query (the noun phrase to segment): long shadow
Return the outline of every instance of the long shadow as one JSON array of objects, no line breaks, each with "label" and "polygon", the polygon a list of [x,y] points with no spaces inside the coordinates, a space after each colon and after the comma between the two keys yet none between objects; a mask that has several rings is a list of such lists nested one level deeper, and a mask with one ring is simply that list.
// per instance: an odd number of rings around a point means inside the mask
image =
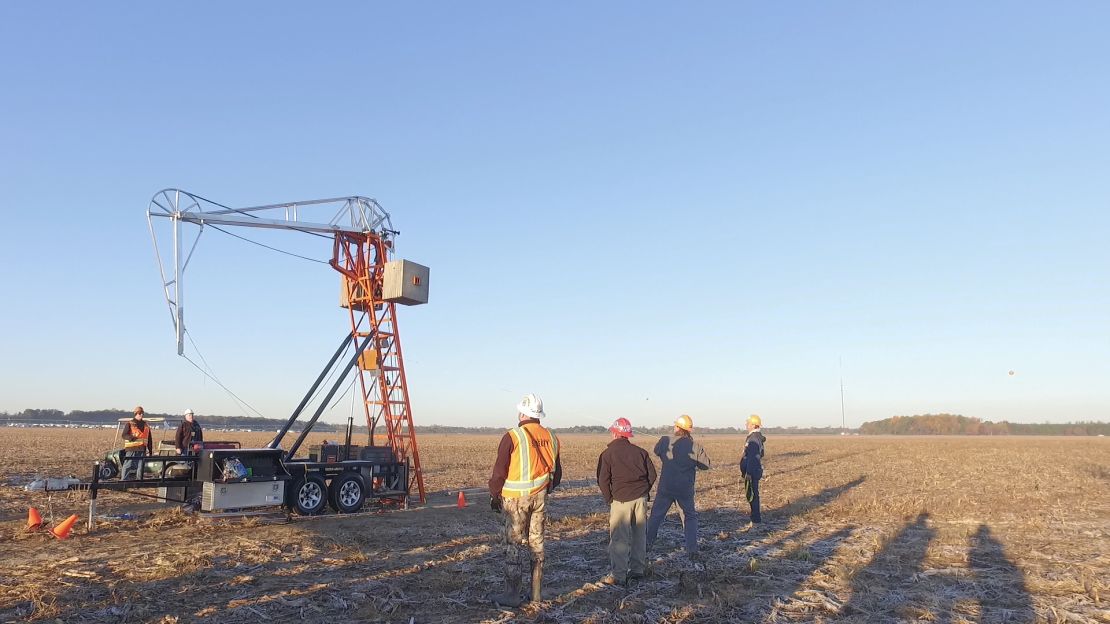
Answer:
[{"label": "long shadow", "polygon": [[876,621],[883,617],[899,617],[907,619],[916,619],[911,598],[904,593],[903,586],[922,566],[930,543],[937,533],[927,525],[929,515],[923,511],[913,523],[908,523],[889,541],[879,550],[866,567],[855,574],[851,583],[852,599],[841,608],[841,614],[852,616],[864,616],[863,621]]},{"label": "long shadow", "polygon": [[[810,554],[806,562],[810,564],[809,573],[787,590],[780,593],[789,599],[804,588],[810,577],[836,555],[838,547],[851,536],[853,530],[849,527],[843,527],[834,533],[816,540],[804,547],[804,552]],[[753,612],[751,608],[745,609],[746,621],[765,620],[771,617],[772,612],[776,609],[774,605],[763,604]],[[787,553],[787,558],[796,558],[803,547],[798,547],[791,553]],[[816,557],[811,555],[817,553]]]},{"label": "long shadow", "polygon": [[992,536],[990,528],[982,523],[970,541],[969,563],[973,571],[972,587],[975,591],[971,597],[979,603],[983,623],[992,622],[1034,622],[1036,617],[1028,591],[1025,584],[1024,575],[1006,556],[1003,545]]},{"label": "long shadow", "polygon": [[866,475],[860,475],[854,479],[841,485],[826,488],[819,492],[787,503],[777,508],[767,509],[762,512],[766,517],[765,521],[777,524],[788,523],[792,518],[803,515],[814,509],[828,504],[848,491],[862,484],[866,479]]},{"label": "long shadow", "polygon": [[[176,616],[182,622],[219,622],[229,624],[269,621],[331,622],[338,621],[407,621],[413,616],[425,622],[477,621],[498,612],[491,604],[478,598],[490,587],[475,587],[492,573],[500,584],[502,556],[494,529],[500,517],[491,512],[468,523],[445,527],[440,536],[429,538],[429,552],[398,548],[392,534],[404,530],[393,525],[385,536],[375,536],[374,517],[361,526],[352,526],[345,542],[336,530],[288,524],[291,534],[287,542],[271,531],[258,545],[274,550],[269,561],[240,561],[236,555],[226,553],[241,539],[251,540],[251,535],[237,528],[225,543],[197,542],[197,554],[205,560],[203,565],[144,582],[118,580],[105,589],[102,580],[71,579],[69,592],[81,598],[70,601],[58,596],[59,609],[46,620],[139,622],[156,621],[163,615]],[[602,576],[609,562],[603,544],[609,530],[600,526],[567,544],[547,532],[548,578],[545,594],[563,596]],[[119,540],[146,539],[143,528],[135,527],[112,536]],[[576,556],[582,573],[570,575],[559,568]],[[103,579],[110,573],[103,561],[97,567]],[[580,553],[581,542],[599,544]],[[451,541],[446,546],[433,543],[437,538]],[[305,548],[286,552],[293,544]],[[12,611],[10,617],[26,616]],[[345,546],[333,554],[335,545]],[[611,590],[599,586],[595,591]]]},{"label": "long shadow", "polygon": [[813,451],[791,451],[793,452],[778,453],[774,454],[774,459],[786,459],[800,457],[804,457],[813,454]]},{"label": "long shadow", "polygon": [[[766,599],[757,599],[757,595],[768,591],[780,596],[790,596],[802,589],[810,574],[828,562],[835,554],[840,545],[852,535],[853,527],[845,526],[830,534],[810,541],[811,527],[803,526],[793,531],[773,534],[773,539],[767,539],[767,534],[722,531],[719,525],[727,523],[729,529],[735,527],[737,519],[744,516],[732,508],[717,508],[703,512],[702,536],[705,540],[703,550],[705,571],[701,574],[682,571],[680,566],[672,571],[679,582],[680,592],[693,600],[701,601],[702,592],[731,618],[740,621],[758,621],[768,616],[773,607]],[[865,481],[866,477],[862,475],[841,485],[828,487],[817,493],[765,512],[765,524],[787,526],[793,518],[830,503]],[[730,557],[739,546],[755,559],[783,557],[803,564],[808,573],[794,583],[778,580],[748,569],[734,569],[735,561]],[[681,531],[671,530],[667,541],[681,542]],[[779,553],[784,545],[796,541],[804,544]],[[718,559],[715,554],[725,555]],[[710,537],[715,532],[716,540]]]},{"label": "long shadow", "polygon": [[826,464],[853,457],[863,454],[865,451],[861,450],[844,453],[836,456],[830,457],[813,462],[800,465],[795,467],[782,470],[777,470],[771,473],[774,476],[779,476],[810,469],[823,464]]}]

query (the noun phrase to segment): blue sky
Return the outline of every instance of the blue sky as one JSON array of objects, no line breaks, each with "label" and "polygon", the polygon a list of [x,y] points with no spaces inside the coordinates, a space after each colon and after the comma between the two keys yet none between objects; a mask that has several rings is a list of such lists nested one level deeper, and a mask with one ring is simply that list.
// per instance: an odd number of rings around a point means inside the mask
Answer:
[{"label": "blue sky", "polygon": [[[7,3],[0,6],[0,165],[3,356],[0,411],[147,407],[149,411],[239,414],[245,411],[176,354],[143,211],[156,190],[176,186],[234,206],[358,194],[376,197],[394,218],[400,255],[432,267],[431,305],[400,310],[416,423],[508,424],[524,392],[543,396],[553,425],[607,423],[619,415],[652,426],[689,412],[698,424],[728,427],[758,412],[768,425],[838,425],[842,360],[848,424],[900,414],[946,412],[1023,422],[1110,419],[1110,211],[1110,96],[1107,4],[973,3],[465,3],[304,5],[248,2],[231,4]],[[339,278],[328,269],[206,232],[190,269],[188,325],[204,357],[225,384],[267,416],[287,416],[336,345],[347,323],[336,303]],[[318,238],[240,233],[321,259],[331,252]],[[325,417],[338,422],[351,410],[344,404]]]}]

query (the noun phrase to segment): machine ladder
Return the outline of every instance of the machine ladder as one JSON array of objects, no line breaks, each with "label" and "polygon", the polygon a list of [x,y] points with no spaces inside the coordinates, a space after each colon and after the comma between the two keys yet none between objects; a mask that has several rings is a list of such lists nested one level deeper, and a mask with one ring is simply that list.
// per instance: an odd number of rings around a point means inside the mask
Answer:
[{"label": "machine ladder", "polygon": [[371,444],[376,426],[379,421],[385,426],[388,443],[398,461],[409,463],[411,470],[409,477],[410,486],[415,483],[421,502],[426,502],[425,491],[396,316],[396,304],[382,299],[385,265],[390,258],[391,242],[373,233],[356,233],[336,232],[332,266],[344,276],[342,304],[349,310],[351,335],[356,345],[371,337],[371,342],[360,357],[357,372]]}]

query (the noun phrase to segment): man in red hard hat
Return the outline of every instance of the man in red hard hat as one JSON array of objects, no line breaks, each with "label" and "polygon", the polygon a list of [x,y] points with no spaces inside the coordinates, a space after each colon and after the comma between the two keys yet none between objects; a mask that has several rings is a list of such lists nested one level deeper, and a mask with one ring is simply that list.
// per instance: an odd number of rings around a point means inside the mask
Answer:
[{"label": "man in red hard hat", "polygon": [[657,475],[654,465],[646,451],[628,441],[633,435],[631,423],[627,418],[618,418],[609,429],[613,439],[599,457],[597,468],[597,479],[602,495],[610,507],[609,525],[610,533],[609,553],[612,571],[602,582],[613,584],[624,585],[630,580],[644,577],[647,571],[646,544],[647,502]]}]

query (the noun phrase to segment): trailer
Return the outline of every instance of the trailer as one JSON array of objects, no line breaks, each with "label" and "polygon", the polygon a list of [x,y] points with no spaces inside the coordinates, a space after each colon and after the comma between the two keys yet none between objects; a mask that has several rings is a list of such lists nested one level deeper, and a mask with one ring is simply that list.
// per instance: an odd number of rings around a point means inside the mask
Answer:
[{"label": "trailer", "polygon": [[[414,490],[423,504],[425,493],[397,320],[397,306],[428,303],[429,268],[406,260],[393,258],[396,235],[390,216],[374,199],[357,196],[233,208],[180,189],[164,189],[153,196],[146,212],[165,297],[174,326],[178,355],[184,356],[187,336],[183,286],[187,266],[206,227],[227,234],[225,227],[265,228],[322,237],[331,241],[330,267],[340,274],[339,306],[347,311],[348,327],[338,348],[275,437],[264,448],[242,448],[238,442],[204,442],[195,454],[179,455],[176,448],[161,443],[154,455],[127,459],[139,463],[137,479],[117,479],[121,455],[108,455],[95,464],[91,481],[78,486],[90,491],[90,531],[94,528],[98,493],[104,490],[120,490],[168,501],[196,502],[200,511],[214,513],[280,506],[298,515],[314,516],[330,507],[341,514],[358,511],[368,502],[405,506]],[[352,443],[353,416],[348,418],[344,442],[309,446],[305,455],[298,454],[310,432],[349,378],[367,421],[367,443]],[[285,438],[306,414],[295,441],[283,448]],[[379,425],[385,429],[385,444],[378,444],[374,432]],[[187,241],[187,230],[196,236]],[[204,374],[210,373],[190,360]]]}]

